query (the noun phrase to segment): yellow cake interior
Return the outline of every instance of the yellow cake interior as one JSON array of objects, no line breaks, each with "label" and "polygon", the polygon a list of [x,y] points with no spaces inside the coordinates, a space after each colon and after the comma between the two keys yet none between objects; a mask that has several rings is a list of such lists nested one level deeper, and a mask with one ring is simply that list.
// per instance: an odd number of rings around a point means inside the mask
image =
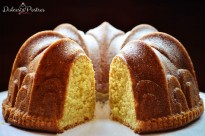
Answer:
[{"label": "yellow cake interior", "polygon": [[94,73],[92,64],[88,57],[84,55],[80,55],[75,59],[73,64],[72,65],[70,70],[68,83],[66,92],[66,96],[64,108],[63,117],[60,119],[59,124],[59,128],[61,129],[68,128],[91,119],[92,119],[94,115],[95,103],[95,88],[94,83],[95,85],[94,77]]},{"label": "yellow cake interior", "polygon": [[130,73],[128,68],[124,61],[119,57],[115,57],[112,62],[110,67],[109,84],[109,96],[111,112],[111,118],[120,122],[134,129],[137,129],[136,113],[135,110],[134,98],[132,90],[132,83]]}]

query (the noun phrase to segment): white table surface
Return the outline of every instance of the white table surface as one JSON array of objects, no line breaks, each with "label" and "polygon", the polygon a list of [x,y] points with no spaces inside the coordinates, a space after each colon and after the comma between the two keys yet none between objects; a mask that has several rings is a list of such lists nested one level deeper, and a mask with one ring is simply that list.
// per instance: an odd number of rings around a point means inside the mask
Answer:
[{"label": "white table surface", "polygon": [[[0,93],[0,136],[51,136],[55,135],[66,136],[135,136],[139,135],[135,133],[132,130],[125,126],[117,122],[113,121],[109,119],[109,108],[108,104],[104,105],[97,103],[96,109],[96,115],[95,119],[91,121],[81,125],[77,126],[74,128],[68,130],[63,133],[57,134],[47,133],[35,131],[27,130],[19,128],[12,126],[8,123],[5,122],[2,113],[2,102],[7,96],[7,91],[5,91]],[[169,136],[183,136],[181,135],[188,136],[205,136],[205,114],[203,114],[199,119],[188,125],[184,127],[170,131],[148,134],[144,134],[142,135],[154,136],[158,135]],[[205,93],[200,92],[200,96],[203,100],[205,103]]]}]

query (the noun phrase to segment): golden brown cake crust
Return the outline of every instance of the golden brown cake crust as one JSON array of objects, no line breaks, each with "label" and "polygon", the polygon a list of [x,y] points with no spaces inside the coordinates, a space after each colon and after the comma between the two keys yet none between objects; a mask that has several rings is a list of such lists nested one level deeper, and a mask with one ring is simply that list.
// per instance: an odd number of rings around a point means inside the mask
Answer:
[{"label": "golden brown cake crust", "polygon": [[112,119],[122,123],[123,124],[131,128],[136,132],[139,133],[143,133],[156,132],[170,130],[185,126],[186,125],[191,122],[195,120],[200,117],[203,113],[204,109],[204,107],[202,99],[201,99],[197,106],[188,111],[180,113],[181,114],[176,114],[174,115],[161,117],[157,118],[153,118],[148,120],[138,120],[138,127],[139,129],[134,130],[136,129],[132,128],[129,124],[127,124],[118,118],[114,117],[112,117]]},{"label": "golden brown cake crust", "polygon": [[[156,32],[151,34],[147,35],[136,41],[132,41],[125,45],[117,56],[121,58],[128,67],[131,74],[132,82],[133,93],[135,101],[136,120],[138,125],[137,129],[124,122],[120,119],[112,116],[113,119],[119,121],[135,130],[136,132],[141,133],[168,130],[183,126],[194,120],[195,120],[201,116],[204,110],[203,103],[199,96],[199,91],[193,67],[191,60],[188,55],[183,46],[174,38],[165,33]],[[178,51],[176,53],[170,51]],[[186,62],[180,62],[184,60]]]},{"label": "golden brown cake crust", "polygon": [[[54,41],[50,45],[37,55],[29,64],[25,65],[27,69],[27,73],[26,73],[23,81],[19,88],[15,86],[15,82],[17,81],[16,76],[12,77],[10,82],[14,83],[14,87],[15,91],[9,90],[8,98],[3,102],[3,115],[6,121],[16,126],[32,129],[44,130],[52,132],[60,132],[64,130],[59,130],[57,121],[62,117],[65,100],[66,92],[66,87],[69,81],[67,80],[72,62],[81,54],[85,54],[81,47],[75,42],[67,38],[62,39]],[[40,37],[45,36],[50,32],[40,33]],[[26,43],[24,48],[29,48],[29,46],[33,46],[29,43]],[[19,72],[16,74],[21,76],[22,72],[18,74]],[[21,54],[22,49],[18,54]],[[10,103],[12,98],[12,104]],[[67,127],[72,127],[71,125]],[[16,69],[20,71],[22,70]],[[16,95],[16,97],[13,96]]]},{"label": "golden brown cake crust", "polygon": [[[30,62],[31,61],[41,52],[45,49],[52,43],[57,40],[62,39],[60,38],[65,38],[64,36],[58,33],[51,31],[42,31],[44,32],[39,32],[30,37],[29,39],[25,41],[25,42],[21,47],[15,59],[13,66],[11,76],[14,73],[15,69],[23,66],[27,66]],[[43,44],[43,41],[47,41],[45,42]],[[39,46],[40,45],[42,46]]]},{"label": "golden brown cake crust", "polygon": [[146,44],[146,43],[139,41],[133,41],[126,45],[121,51],[120,57],[126,62],[130,71],[132,77],[133,93],[134,97],[138,104],[137,105],[136,109],[137,119],[140,120],[149,119],[157,117],[166,116],[170,114],[171,114],[170,104],[168,96],[168,91],[165,91],[167,87],[166,81],[166,77],[164,73],[163,67],[159,59],[154,52],[151,47]]},{"label": "golden brown cake crust", "polygon": [[144,36],[154,32],[158,32],[157,29],[152,26],[151,26],[147,24],[143,24],[139,25],[133,28],[130,33],[126,38],[123,43],[121,47],[122,48],[129,42],[133,40],[137,40]]},{"label": "golden brown cake crust", "polygon": [[86,45],[85,46],[85,42],[84,40],[78,31],[77,28],[76,29],[73,25],[65,23],[66,24],[62,24],[56,27],[53,31],[58,32],[60,34],[64,35],[64,36],[73,40],[81,46],[87,55],[90,56],[89,54],[91,53],[87,51],[89,50],[88,49]]}]

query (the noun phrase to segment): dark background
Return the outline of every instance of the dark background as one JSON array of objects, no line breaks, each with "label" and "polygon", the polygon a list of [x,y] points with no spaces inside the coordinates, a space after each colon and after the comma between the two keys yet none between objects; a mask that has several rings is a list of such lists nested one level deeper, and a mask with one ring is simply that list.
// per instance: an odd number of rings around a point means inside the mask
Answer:
[{"label": "dark background", "polygon": [[[50,30],[54,28],[58,25],[66,22],[74,25],[81,30],[86,31],[99,25],[103,22],[106,21],[110,22],[113,26],[126,32],[130,30],[137,25],[143,23],[151,24],[160,31],[170,34],[179,40],[186,48],[193,62],[198,80],[200,90],[205,92],[205,46],[204,42],[205,36],[205,28],[204,30],[205,22],[205,6],[203,1],[184,1],[176,0],[165,1],[167,0],[159,1],[154,1],[150,2],[146,0],[138,1],[140,0],[127,0],[120,2],[119,0],[98,2],[86,0],[82,1],[76,0],[68,1],[44,1],[44,2],[37,0],[0,0],[0,24],[0,91],[7,90],[8,83],[13,62],[18,51],[21,46],[27,38],[39,31],[46,30]],[[18,8],[23,1],[28,6],[36,7],[45,9],[45,13],[35,13],[24,15],[18,15],[18,13],[3,13],[2,11],[4,6],[12,7]]]}]

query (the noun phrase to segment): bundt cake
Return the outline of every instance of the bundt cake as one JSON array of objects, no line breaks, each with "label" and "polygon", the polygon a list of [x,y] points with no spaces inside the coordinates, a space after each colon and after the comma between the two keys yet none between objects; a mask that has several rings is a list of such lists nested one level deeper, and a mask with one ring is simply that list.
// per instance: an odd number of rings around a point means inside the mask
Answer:
[{"label": "bundt cake", "polygon": [[115,120],[129,127],[139,133],[167,130],[183,126],[192,121],[200,117],[204,109],[202,100],[199,96],[199,91],[193,65],[189,56],[185,49],[179,41],[167,34],[159,32],[152,26],[143,24],[137,26],[127,33],[117,29],[105,21],[99,26],[85,33],[79,30],[70,24],[62,24],[58,26],[52,31],[45,31],[37,33],[26,41],[22,46],[18,53],[14,62],[9,83],[8,96],[3,103],[3,115],[6,121],[14,125],[31,129],[44,130],[52,132],[60,132],[76,125],[92,119],[94,115],[96,96],[98,101],[103,101],[107,100],[109,94],[110,114],[111,119]]}]

